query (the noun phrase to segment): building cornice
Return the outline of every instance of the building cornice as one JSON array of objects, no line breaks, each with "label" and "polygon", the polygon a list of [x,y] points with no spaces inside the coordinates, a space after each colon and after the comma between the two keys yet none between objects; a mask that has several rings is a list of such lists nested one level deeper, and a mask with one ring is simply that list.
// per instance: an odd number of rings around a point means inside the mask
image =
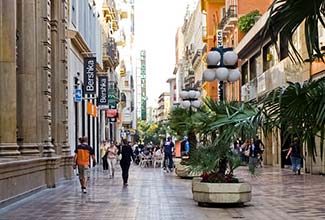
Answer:
[{"label": "building cornice", "polygon": [[[87,44],[83,38],[78,31],[70,29],[68,29],[67,34],[68,38],[71,39],[72,44],[73,44],[79,53],[82,54],[83,57],[90,57],[92,56],[92,52],[89,48]],[[99,63],[97,63],[96,66],[96,71],[99,72],[104,72],[103,68],[101,67]]]}]

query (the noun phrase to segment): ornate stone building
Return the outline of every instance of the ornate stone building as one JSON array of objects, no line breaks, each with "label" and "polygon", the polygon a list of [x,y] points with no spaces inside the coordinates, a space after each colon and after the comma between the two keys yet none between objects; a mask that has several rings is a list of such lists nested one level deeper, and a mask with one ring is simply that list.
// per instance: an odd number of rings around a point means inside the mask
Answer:
[{"label": "ornate stone building", "polygon": [[46,187],[55,187],[58,182],[72,177],[72,158],[68,144],[67,107],[67,84],[68,80],[67,57],[67,28],[68,4],[66,0],[44,0],[40,1],[30,0],[0,0],[0,75],[2,79],[0,85],[0,205],[19,195]]}]

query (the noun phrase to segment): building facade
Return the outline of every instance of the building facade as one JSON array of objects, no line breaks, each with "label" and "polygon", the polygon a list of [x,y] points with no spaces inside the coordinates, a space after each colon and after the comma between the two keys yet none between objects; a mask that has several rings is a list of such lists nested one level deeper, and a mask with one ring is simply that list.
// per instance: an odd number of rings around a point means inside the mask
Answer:
[{"label": "building facade", "polygon": [[[216,35],[218,27],[219,22],[221,21],[222,15],[225,9],[225,0],[201,0],[201,11],[205,18],[205,22],[202,28],[202,41],[206,44],[206,49],[202,55],[202,59],[205,63],[207,53],[211,48],[216,46]],[[217,80],[210,82],[203,82],[202,87],[204,90],[204,95],[209,97],[214,100],[218,100],[219,95],[218,92],[218,87],[219,85]]]},{"label": "building facade", "polygon": [[59,0],[30,1],[22,0],[2,0],[0,4],[0,39],[7,39],[0,42],[0,74],[3,78],[0,88],[1,100],[0,121],[0,203],[9,202],[19,196],[48,187],[54,187],[63,180],[73,178],[73,153],[79,137],[88,136],[90,145],[94,147],[97,160],[99,159],[99,144],[101,140],[109,139],[115,140],[117,129],[110,125],[107,110],[115,107],[119,101],[118,77],[116,73],[116,68],[119,64],[119,54],[116,41],[113,35],[119,28],[119,21],[123,13],[117,10],[114,0]]},{"label": "building facade", "polygon": [[117,9],[120,15],[119,30],[115,34],[115,39],[116,39],[120,55],[120,64],[117,69],[117,71],[119,74],[119,89],[121,94],[121,98],[119,106],[120,117],[118,121],[118,130],[120,134],[118,135],[118,139],[123,136],[124,136],[130,140],[132,139],[136,126],[136,122],[135,95],[135,84],[136,76],[135,72],[136,61],[134,58],[134,1],[117,1]]},{"label": "building facade", "polygon": [[0,119],[0,203],[9,202],[16,197],[47,187],[55,187],[61,180],[72,178],[72,159],[68,136],[68,79],[68,53],[67,32],[69,11],[68,1],[52,1],[48,0],[42,1],[2,0],[0,8],[0,39],[5,39],[0,41],[0,74],[2,78],[0,85],[0,100],[1,104]]},{"label": "building facade", "polygon": [[176,82],[176,78],[169,78],[167,81],[167,82],[169,85],[170,102],[169,106],[170,106],[169,112],[170,111],[171,111],[174,106],[177,105],[177,92],[176,94],[177,89]]},{"label": "building facade", "polygon": [[146,83],[146,52],[145,50],[141,50],[137,66],[136,79],[136,103],[137,119],[142,120],[147,120],[147,104]]},{"label": "building facade", "polygon": [[168,116],[170,112],[170,94],[168,92],[164,92],[159,96],[158,100],[157,117],[157,122],[158,124],[162,124],[167,121]]},{"label": "building facade", "polygon": [[[303,82],[314,76],[320,77],[324,77],[325,65],[318,62],[309,63],[295,64],[289,57],[289,51],[293,52],[287,41],[280,36],[280,39],[276,45],[269,39],[264,39],[258,34],[265,23],[268,16],[268,12],[266,12],[242,39],[235,50],[242,61],[240,66],[242,74],[241,87],[241,101],[248,101],[259,100],[267,93],[278,87],[285,87],[288,81],[293,82]],[[261,133],[265,146],[265,164],[284,167],[286,162],[282,155],[282,151],[289,145],[280,129],[273,129],[272,133],[265,136]],[[293,36],[293,43],[296,48],[303,58],[307,58],[307,53],[304,33],[304,26],[302,23],[297,29]],[[315,173],[325,173],[325,162],[320,160],[321,155],[318,155],[316,163],[312,161],[311,157],[307,157],[305,165],[305,171]],[[308,153],[304,145],[304,155],[308,155]],[[318,146],[321,140],[318,139]],[[279,53],[276,52],[278,48]]]}]

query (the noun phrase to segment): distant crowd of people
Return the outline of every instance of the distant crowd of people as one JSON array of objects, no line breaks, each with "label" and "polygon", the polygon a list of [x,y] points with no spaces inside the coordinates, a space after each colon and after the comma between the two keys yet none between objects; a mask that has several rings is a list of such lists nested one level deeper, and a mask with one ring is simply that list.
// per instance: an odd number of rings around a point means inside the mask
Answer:
[{"label": "distant crowd of people", "polygon": [[256,135],[254,138],[246,139],[244,143],[240,138],[237,138],[235,142],[233,144],[233,151],[240,156],[242,163],[251,165],[255,167],[259,167],[257,166],[263,167],[263,154],[265,146],[264,145],[260,138]]},{"label": "distant crowd of people", "polygon": [[[166,141],[160,146],[154,145],[150,143],[146,145],[141,144],[134,144],[132,147],[130,142],[125,139],[120,143],[104,140],[100,146],[100,155],[102,162],[103,172],[108,174],[110,178],[114,177],[116,164],[120,164],[122,172],[123,185],[127,186],[128,184],[129,168],[132,161],[141,167],[153,165],[155,168],[158,164],[167,172],[172,172],[174,167],[173,159],[175,151],[175,145],[171,137],[167,137]],[[263,154],[265,146],[259,137],[257,135],[253,138],[248,139],[244,142],[238,137],[231,146],[234,153],[240,156],[242,163],[257,167],[263,167]],[[93,166],[97,164],[93,148],[89,146],[87,137],[82,137],[78,139],[80,143],[76,146],[74,160],[74,167],[78,169],[78,173],[82,192],[87,193],[86,191],[91,158],[93,161]],[[291,158],[292,166],[293,173],[300,175],[301,163],[301,157],[302,159],[298,138],[294,138],[294,140],[290,146],[286,158]],[[180,152],[182,159],[189,156],[190,145],[187,137],[185,136],[181,142]]]}]

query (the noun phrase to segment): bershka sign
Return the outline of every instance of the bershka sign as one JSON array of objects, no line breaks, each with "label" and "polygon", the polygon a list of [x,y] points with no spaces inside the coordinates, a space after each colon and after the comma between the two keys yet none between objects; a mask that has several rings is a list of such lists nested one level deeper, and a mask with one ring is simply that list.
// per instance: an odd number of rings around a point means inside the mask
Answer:
[{"label": "bershka sign", "polygon": [[96,94],[96,57],[85,57],[84,60],[84,93],[87,94]]},{"label": "bershka sign", "polygon": [[98,104],[101,105],[108,105],[108,77],[106,76],[99,76],[98,79],[99,86],[98,97]]}]

